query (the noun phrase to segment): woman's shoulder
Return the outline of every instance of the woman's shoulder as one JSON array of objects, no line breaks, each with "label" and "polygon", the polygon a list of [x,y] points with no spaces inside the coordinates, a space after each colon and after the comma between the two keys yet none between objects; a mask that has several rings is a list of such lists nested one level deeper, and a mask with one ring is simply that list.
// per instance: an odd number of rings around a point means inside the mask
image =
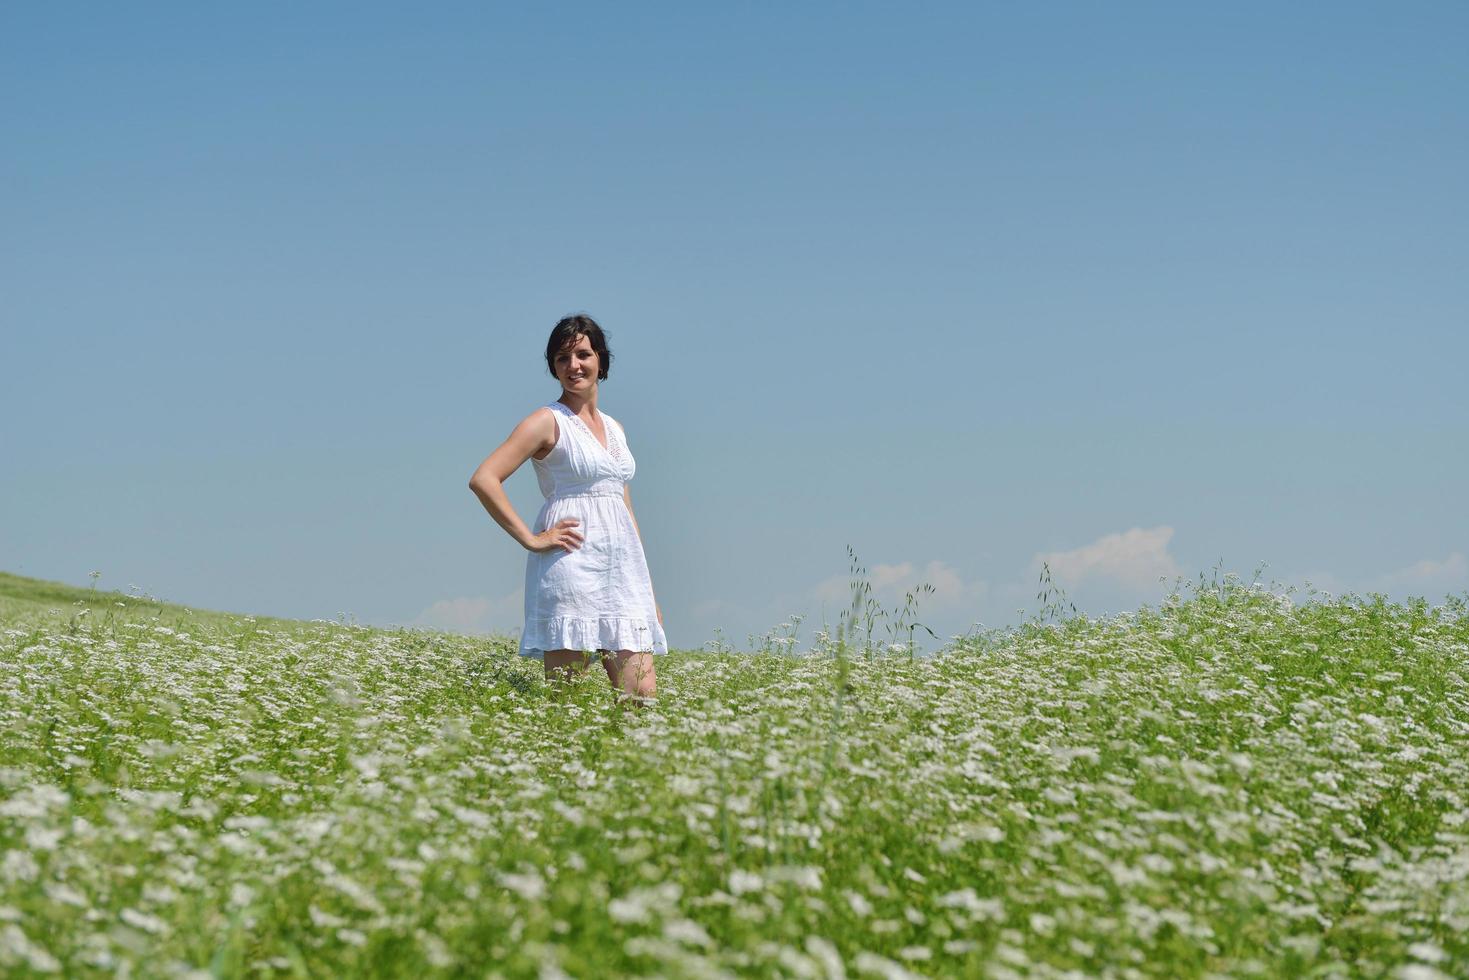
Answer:
[{"label": "woman's shoulder", "polygon": [[556,413],[551,405],[543,405],[534,409],[522,420],[522,424],[527,424],[544,427],[553,421]]},{"label": "woman's shoulder", "polygon": [[520,422],[516,429],[531,432],[536,443],[535,452],[552,449],[559,443],[560,429],[551,405],[544,405],[535,409]]}]

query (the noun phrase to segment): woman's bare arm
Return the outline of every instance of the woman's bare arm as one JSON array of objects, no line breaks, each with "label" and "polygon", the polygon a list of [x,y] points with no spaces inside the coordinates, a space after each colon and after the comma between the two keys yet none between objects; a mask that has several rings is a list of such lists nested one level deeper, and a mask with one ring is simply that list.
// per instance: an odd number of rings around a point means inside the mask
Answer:
[{"label": "woman's bare arm", "polygon": [[515,512],[502,484],[533,455],[554,447],[557,434],[557,425],[550,409],[539,409],[519,423],[506,440],[478,466],[468,484],[489,514],[517,542],[528,550],[536,550],[536,537]]}]

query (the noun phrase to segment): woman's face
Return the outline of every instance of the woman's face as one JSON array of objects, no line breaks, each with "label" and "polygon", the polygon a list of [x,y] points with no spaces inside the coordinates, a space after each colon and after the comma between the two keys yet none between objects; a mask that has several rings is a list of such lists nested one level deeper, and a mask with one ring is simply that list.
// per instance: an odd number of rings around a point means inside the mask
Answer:
[{"label": "woman's face", "polygon": [[589,392],[598,381],[599,359],[588,338],[584,335],[577,335],[572,345],[559,352],[555,357],[554,363],[557,376],[566,391],[576,393]]}]

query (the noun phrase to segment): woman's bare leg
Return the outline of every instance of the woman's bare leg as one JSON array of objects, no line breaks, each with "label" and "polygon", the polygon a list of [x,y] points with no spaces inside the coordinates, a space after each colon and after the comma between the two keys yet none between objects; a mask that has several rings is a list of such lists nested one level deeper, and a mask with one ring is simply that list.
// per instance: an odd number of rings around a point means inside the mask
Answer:
[{"label": "woman's bare leg", "polygon": [[656,698],[656,678],[653,653],[622,650],[603,658],[603,663],[615,688],[626,695],[636,704],[645,704]]},{"label": "woman's bare leg", "polygon": [[571,681],[578,675],[585,673],[591,662],[591,655],[579,650],[558,649],[545,651],[544,659],[545,675],[548,681],[554,680]]}]

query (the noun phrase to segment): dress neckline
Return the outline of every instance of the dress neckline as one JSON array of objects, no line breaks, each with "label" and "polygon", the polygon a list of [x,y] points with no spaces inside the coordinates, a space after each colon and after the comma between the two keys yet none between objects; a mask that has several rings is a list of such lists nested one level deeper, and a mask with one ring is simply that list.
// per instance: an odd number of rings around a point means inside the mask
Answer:
[{"label": "dress neckline", "polygon": [[608,442],[606,446],[596,437],[585,420],[563,403],[558,400],[551,404],[559,407],[565,415],[573,419],[592,440],[611,459],[615,459],[611,447],[612,437],[611,428],[607,423],[606,418],[599,409],[594,409],[601,420]]}]

